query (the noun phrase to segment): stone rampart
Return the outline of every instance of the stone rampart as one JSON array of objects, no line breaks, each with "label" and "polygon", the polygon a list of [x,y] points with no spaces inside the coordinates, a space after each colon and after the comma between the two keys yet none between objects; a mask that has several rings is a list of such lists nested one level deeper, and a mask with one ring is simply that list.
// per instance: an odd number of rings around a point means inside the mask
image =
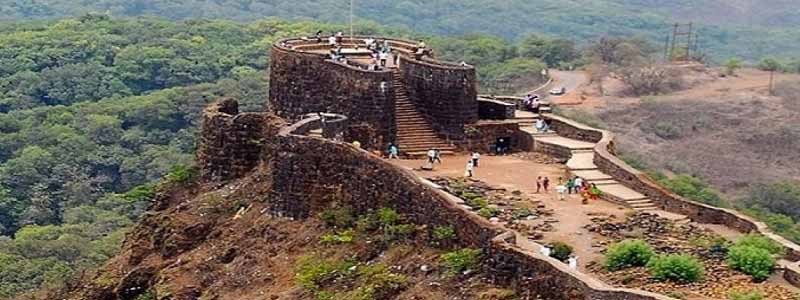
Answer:
[{"label": "stone rampart", "polygon": [[424,60],[416,60],[410,57],[402,56],[400,64],[400,69],[404,83],[407,88],[410,99],[431,123],[436,131],[444,138],[452,140],[461,140],[464,136],[464,125],[478,122],[477,84],[475,69],[470,66],[462,66]]},{"label": "stone rampart", "polygon": [[366,124],[372,128],[376,134],[377,144],[381,145],[395,138],[393,77],[391,71],[370,71],[327,60],[325,55],[314,53],[296,51],[275,45],[272,49],[270,87],[270,108],[274,113],[283,118],[291,120],[298,120],[307,113],[328,112],[349,116],[351,124]]},{"label": "stone rampart", "polygon": [[238,109],[238,103],[230,98],[211,105],[205,109],[197,154],[197,160],[201,170],[200,178],[204,181],[222,181],[243,176],[258,164],[263,146],[265,124],[270,117],[259,113],[240,113]]},{"label": "stone rampart", "polygon": [[492,153],[496,144],[497,138],[505,138],[510,140],[510,146],[512,150],[522,148],[521,141],[525,139],[525,134],[519,130],[519,123],[515,122],[497,121],[480,121],[474,124],[467,125],[465,131],[465,138],[455,144],[461,149],[465,151],[476,151],[480,153]]},{"label": "stone rampart", "polygon": [[502,120],[513,119],[515,116],[516,106],[513,104],[491,99],[478,98],[478,115],[481,120]]}]

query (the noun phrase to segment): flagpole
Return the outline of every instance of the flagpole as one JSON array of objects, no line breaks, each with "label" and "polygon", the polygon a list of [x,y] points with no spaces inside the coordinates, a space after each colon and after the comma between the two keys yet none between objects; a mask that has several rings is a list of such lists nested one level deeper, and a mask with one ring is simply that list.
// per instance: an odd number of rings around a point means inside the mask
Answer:
[{"label": "flagpole", "polygon": [[356,0],[351,0],[350,3],[350,34],[351,40],[352,40],[354,36],[353,32],[354,32],[353,28],[354,10],[354,1]]}]

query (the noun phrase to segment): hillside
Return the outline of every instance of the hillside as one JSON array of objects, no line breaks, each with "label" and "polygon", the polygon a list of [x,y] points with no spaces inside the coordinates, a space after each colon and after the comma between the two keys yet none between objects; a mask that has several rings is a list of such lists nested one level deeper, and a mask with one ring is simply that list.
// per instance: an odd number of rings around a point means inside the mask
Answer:
[{"label": "hillside", "polygon": [[[359,3],[356,12],[358,18],[396,27],[434,34],[456,35],[474,32],[480,32],[502,36],[508,39],[517,39],[531,33],[544,33],[554,36],[570,38],[580,43],[600,35],[643,35],[660,45],[670,30],[669,25],[676,21],[693,21],[703,25],[700,30],[702,47],[719,61],[731,56],[738,56],[753,60],[769,55],[778,56],[794,56],[800,53],[800,47],[792,37],[797,35],[799,3],[795,1],[780,0],[760,1],[733,1],[723,0],[707,1],[687,0],[659,1],[637,0],[565,1],[548,0],[478,1],[472,0],[414,1],[372,1]],[[289,3],[277,1],[199,1],[195,0],[165,1],[142,0],[136,1],[83,1],[78,5],[71,1],[57,0],[47,0],[32,2],[16,2],[0,6],[0,20],[46,19],[80,15],[87,12],[108,12],[116,16],[156,15],[174,19],[201,18],[221,18],[244,21],[250,21],[270,16],[341,23],[348,22],[349,8],[346,3],[329,0],[319,1],[296,1]]]}]

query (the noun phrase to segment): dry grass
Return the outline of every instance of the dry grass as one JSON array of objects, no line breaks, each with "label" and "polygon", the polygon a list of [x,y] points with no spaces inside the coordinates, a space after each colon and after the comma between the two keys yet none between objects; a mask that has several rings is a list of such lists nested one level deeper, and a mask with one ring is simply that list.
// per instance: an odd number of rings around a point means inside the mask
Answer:
[{"label": "dry grass", "polygon": [[782,91],[788,98],[767,97],[751,93],[730,94],[718,99],[680,99],[660,100],[653,98],[643,101],[641,105],[622,107],[605,111],[599,115],[613,132],[617,132],[621,148],[627,152],[640,157],[649,157],[647,164],[655,168],[701,176],[727,194],[738,194],[753,183],[792,179],[800,179],[800,111],[793,107],[798,102],[800,91],[796,84]]}]

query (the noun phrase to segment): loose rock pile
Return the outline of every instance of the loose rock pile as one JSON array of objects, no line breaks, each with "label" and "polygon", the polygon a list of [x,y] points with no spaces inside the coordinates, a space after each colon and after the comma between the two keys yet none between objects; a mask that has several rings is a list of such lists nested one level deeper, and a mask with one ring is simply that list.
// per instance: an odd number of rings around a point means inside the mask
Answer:
[{"label": "loose rock pile", "polygon": [[507,228],[515,230],[533,240],[541,240],[544,232],[549,232],[554,230],[553,224],[559,222],[553,217],[553,211],[547,208],[541,201],[537,201],[524,196],[522,192],[495,188],[481,181],[458,179],[446,177],[434,177],[428,179],[444,188],[444,190],[465,200],[465,204],[474,210],[479,211],[486,207],[496,212],[494,216],[489,218],[492,222],[503,223]]},{"label": "loose rock pile", "polygon": [[665,295],[682,296],[686,299],[728,299],[731,292],[749,293],[758,290],[767,299],[784,300],[797,299],[795,294],[786,286],[769,282],[761,283],[754,283],[749,276],[729,268],[725,260],[727,240],[711,231],[692,224],[676,224],[671,220],[647,213],[637,213],[622,221],[603,216],[596,216],[592,218],[593,223],[585,228],[598,236],[595,246],[605,249],[611,244],[627,239],[640,239],[646,241],[659,254],[690,254],[701,260],[705,266],[705,279],[700,282],[685,284],[655,281],[644,267],[626,269],[613,272],[606,271],[599,262],[591,262],[587,268],[612,285],[645,290]]}]

